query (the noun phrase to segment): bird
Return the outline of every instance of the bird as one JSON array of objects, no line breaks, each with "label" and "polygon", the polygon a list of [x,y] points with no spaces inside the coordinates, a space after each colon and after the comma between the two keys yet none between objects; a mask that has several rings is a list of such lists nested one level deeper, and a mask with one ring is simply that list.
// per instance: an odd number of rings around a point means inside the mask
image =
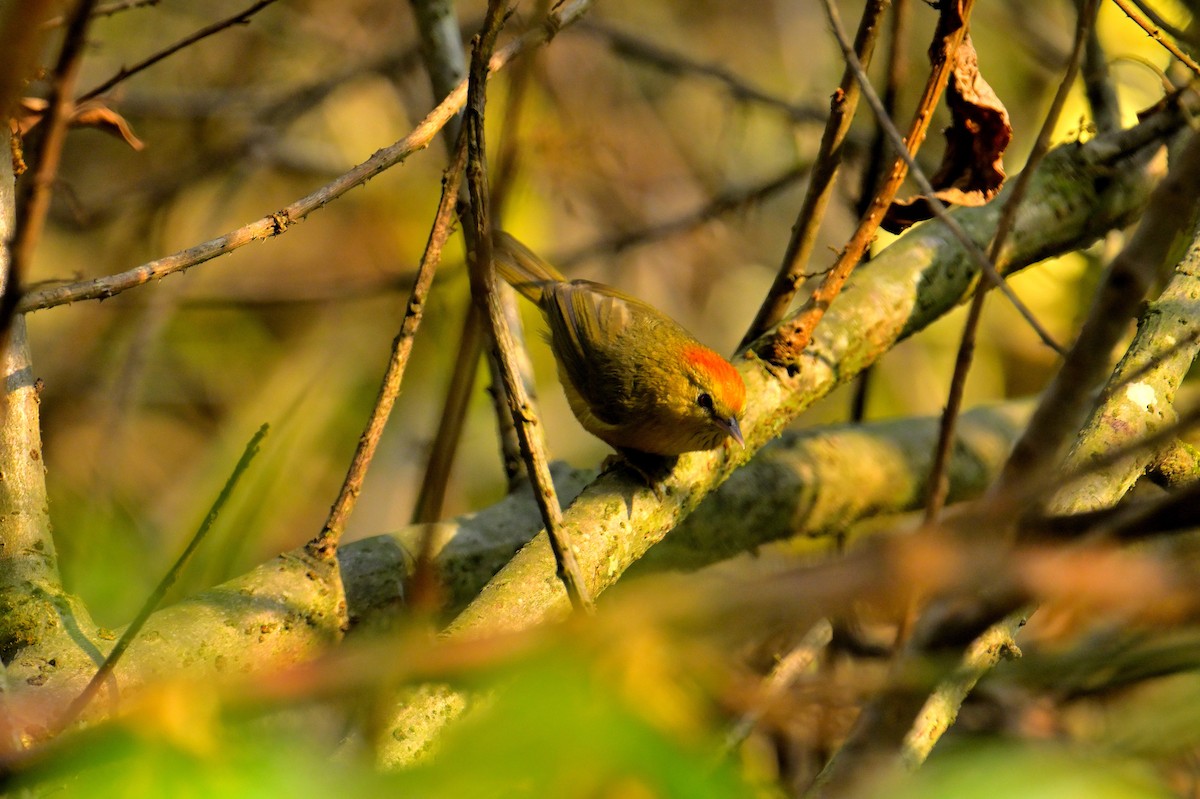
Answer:
[{"label": "bird", "polygon": [[612,287],[583,279],[570,280],[507,232],[493,232],[493,260],[498,274],[541,310],[547,322],[549,343],[569,406],[583,428],[624,455],[677,456],[687,452],[711,450],[731,440],[745,447],[740,421],[745,409],[746,387],[740,372],[726,359],[701,343],[690,333],[663,312]]}]

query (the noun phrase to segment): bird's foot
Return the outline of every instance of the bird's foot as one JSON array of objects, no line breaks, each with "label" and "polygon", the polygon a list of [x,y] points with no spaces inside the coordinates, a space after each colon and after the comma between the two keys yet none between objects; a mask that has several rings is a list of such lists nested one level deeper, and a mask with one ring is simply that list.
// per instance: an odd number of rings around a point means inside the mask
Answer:
[{"label": "bird's foot", "polygon": [[600,468],[603,473],[620,467],[624,467],[638,476],[646,486],[652,490],[659,501],[665,499],[663,482],[670,473],[678,460],[678,456],[664,456],[624,449],[607,457]]}]

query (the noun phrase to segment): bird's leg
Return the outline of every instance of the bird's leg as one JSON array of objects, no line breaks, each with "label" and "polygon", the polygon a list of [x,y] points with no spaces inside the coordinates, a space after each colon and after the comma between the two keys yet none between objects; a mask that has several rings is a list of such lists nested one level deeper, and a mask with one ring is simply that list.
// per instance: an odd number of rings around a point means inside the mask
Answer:
[{"label": "bird's leg", "polygon": [[662,456],[629,449],[618,449],[617,453],[608,456],[602,464],[601,471],[606,472],[622,466],[635,473],[660,501],[664,499],[663,482],[678,461],[678,456]]}]

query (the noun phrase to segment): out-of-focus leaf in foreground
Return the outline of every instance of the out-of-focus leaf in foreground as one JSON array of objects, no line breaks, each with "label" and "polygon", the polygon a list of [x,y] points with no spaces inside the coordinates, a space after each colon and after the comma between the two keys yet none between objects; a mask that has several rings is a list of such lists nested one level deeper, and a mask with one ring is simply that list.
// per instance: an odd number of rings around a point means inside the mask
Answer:
[{"label": "out-of-focus leaf in foreground", "polygon": [[873,797],[895,799],[1061,799],[1163,799],[1172,795],[1146,768],[1116,758],[1080,755],[1054,745],[1021,745],[1005,743],[969,744],[947,749],[934,757],[920,770],[897,784],[889,784],[874,792]]}]

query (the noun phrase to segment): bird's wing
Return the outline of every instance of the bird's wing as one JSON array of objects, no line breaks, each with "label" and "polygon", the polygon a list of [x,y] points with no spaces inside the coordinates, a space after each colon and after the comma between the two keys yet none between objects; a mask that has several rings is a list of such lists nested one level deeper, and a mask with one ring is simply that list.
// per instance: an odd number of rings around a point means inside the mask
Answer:
[{"label": "bird's wing", "polygon": [[559,360],[561,370],[598,419],[612,424],[618,420],[612,415],[620,410],[607,404],[613,395],[612,387],[604,388],[600,383],[624,378],[613,359],[624,344],[625,334],[635,322],[636,307],[641,303],[606,286],[578,279],[569,283],[556,283],[543,296],[542,306],[548,321],[552,345]]}]

